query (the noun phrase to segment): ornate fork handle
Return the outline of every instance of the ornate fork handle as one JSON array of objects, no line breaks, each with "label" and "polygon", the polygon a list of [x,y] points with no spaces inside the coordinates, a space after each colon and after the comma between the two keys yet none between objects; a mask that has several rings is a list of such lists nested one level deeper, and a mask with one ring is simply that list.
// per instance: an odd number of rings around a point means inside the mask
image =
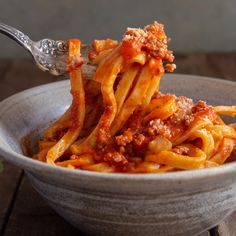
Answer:
[{"label": "ornate fork handle", "polygon": [[48,54],[55,57],[68,51],[67,43],[63,41],[59,40],[55,41],[50,39],[44,39],[37,42],[33,42],[27,35],[11,26],[7,25],[3,23],[0,23],[0,32],[11,38],[24,47],[29,51],[32,52],[32,47],[36,47],[43,53]]},{"label": "ornate fork handle", "polygon": [[68,46],[67,42],[59,40],[45,39],[36,42],[32,41],[29,37],[22,32],[10,26],[0,22],[0,32],[11,38],[15,41],[21,45],[30,52],[34,59],[37,65],[41,70],[46,71],[54,75],[61,75],[67,73],[67,62],[68,50]]},{"label": "ornate fork handle", "polygon": [[0,23],[0,32],[8,36],[31,52],[31,49],[33,42],[29,37],[20,31],[12,27],[2,23]]},{"label": "ornate fork handle", "polygon": [[[47,39],[43,39],[36,42],[32,41],[29,37],[20,31],[12,27],[2,23],[0,23],[0,32],[11,38],[21,45],[29,51],[33,57],[37,66],[43,71],[47,71],[53,75],[62,75],[67,73],[68,53],[68,45],[67,41]],[[91,78],[95,71],[95,67],[90,65],[82,65],[82,72],[86,78]],[[87,44],[81,47],[81,55],[86,59],[90,48]]]}]

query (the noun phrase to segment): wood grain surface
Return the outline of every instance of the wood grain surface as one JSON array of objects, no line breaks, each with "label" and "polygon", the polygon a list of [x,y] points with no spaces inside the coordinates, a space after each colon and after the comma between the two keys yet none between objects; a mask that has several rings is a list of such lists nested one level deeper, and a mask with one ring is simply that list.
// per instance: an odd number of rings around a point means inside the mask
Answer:
[{"label": "wood grain surface", "polygon": [[[23,235],[35,236],[72,235],[84,236],[55,213],[34,190],[21,170],[5,162],[0,156],[0,165],[3,165],[3,170],[0,174],[0,235],[8,236]],[[46,73],[42,72],[29,60],[25,59],[10,60],[0,59],[0,101],[5,98],[22,90],[42,84],[49,83],[62,78],[56,78]],[[220,53],[202,54],[177,55],[176,60],[177,68],[176,73],[202,75],[236,81],[236,53]],[[236,213],[233,213],[215,228],[201,234],[200,236],[236,236]]]}]

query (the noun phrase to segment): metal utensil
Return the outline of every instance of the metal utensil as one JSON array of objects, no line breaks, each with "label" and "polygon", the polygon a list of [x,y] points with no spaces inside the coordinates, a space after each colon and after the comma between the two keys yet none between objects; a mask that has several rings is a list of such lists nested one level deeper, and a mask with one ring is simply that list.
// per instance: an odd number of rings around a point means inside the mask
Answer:
[{"label": "metal utensil", "polygon": [[[43,71],[47,71],[51,74],[56,76],[61,75],[67,73],[67,67],[68,47],[68,43],[64,41],[60,40],[44,39],[36,42],[32,41],[29,37],[20,31],[10,26],[0,22],[0,32],[11,38],[22,46],[30,52],[34,59],[37,66]],[[87,78],[91,77],[95,70],[95,66],[86,65],[82,65],[82,73],[86,75],[91,75],[85,77]],[[84,58],[87,58],[88,52],[90,47],[86,45],[81,47],[81,53]]]}]

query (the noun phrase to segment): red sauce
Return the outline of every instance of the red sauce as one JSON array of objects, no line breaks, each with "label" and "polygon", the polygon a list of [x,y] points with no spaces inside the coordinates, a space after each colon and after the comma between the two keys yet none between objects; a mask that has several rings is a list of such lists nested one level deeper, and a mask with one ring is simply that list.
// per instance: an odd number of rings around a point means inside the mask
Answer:
[{"label": "red sauce", "polygon": [[152,58],[149,62],[149,67],[152,75],[163,75],[165,71],[164,67],[163,66],[162,60],[159,58],[156,59]]},{"label": "red sauce", "polygon": [[73,102],[71,108],[71,113],[70,124],[70,128],[75,129],[76,129],[81,125],[78,119],[78,112],[80,109],[80,103],[79,98],[80,100],[80,95],[78,91],[71,91],[71,93],[73,97]]},{"label": "red sauce", "polygon": [[193,117],[192,122],[198,119],[202,119],[206,118],[212,121],[213,121],[217,118],[217,114],[215,113],[213,108],[212,106],[208,106],[205,101],[199,101],[199,103],[198,101],[192,109],[193,115]]},{"label": "red sauce", "polygon": [[[143,112],[141,108],[137,108],[133,114],[126,123],[124,128],[122,132],[109,140],[113,141],[99,149],[98,152],[101,156],[107,156],[102,160],[109,164],[115,166],[121,170],[125,169],[129,165],[125,162],[131,158],[136,156],[144,158],[147,152],[149,142],[153,140],[160,135],[166,138],[171,141],[173,141],[178,137],[182,135],[191,125],[197,119],[206,119],[214,120],[216,116],[213,109],[204,102],[200,101],[195,104],[193,104],[192,100],[182,96],[178,97],[169,94],[165,95],[159,93],[154,96],[153,104],[155,103],[154,100],[162,99],[164,101],[174,97],[179,105],[179,110],[173,115],[166,120],[156,119],[152,120],[147,123],[143,122]],[[176,152],[183,152],[180,150],[176,150]]]},{"label": "red sauce", "polygon": [[[121,47],[121,54],[123,55],[125,64],[129,64],[130,59],[138,55],[141,51],[146,52],[148,56],[159,60],[159,64],[158,68],[162,70],[162,65],[161,67],[160,62],[173,62],[174,58],[172,51],[168,50],[168,46],[167,45],[169,40],[166,35],[164,31],[164,25],[155,22],[147,26],[144,29],[128,28],[123,39]],[[167,69],[170,71],[174,69],[175,65],[168,64]]]}]

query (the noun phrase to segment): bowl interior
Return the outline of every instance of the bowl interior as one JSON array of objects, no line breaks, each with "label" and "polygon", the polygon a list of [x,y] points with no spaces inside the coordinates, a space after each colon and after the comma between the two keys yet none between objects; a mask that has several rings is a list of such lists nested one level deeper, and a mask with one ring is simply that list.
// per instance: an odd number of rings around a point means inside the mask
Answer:
[{"label": "bowl interior", "polygon": [[0,142],[15,152],[22,154],[22,145],[26,140],[33,148],[38,140],[44,129],[65,111],[71,102],[70,90],[68,81],[63,81],[61,82],[57,82],[27,90],[17,94],[1,102],[0,109]]},{"label": "bowl interior", "polygon": [[[21,146],[22,142],[22,138],[27,136],[28,142],[33,149],[40,136],[45,128],[64,112],[71,102],[70,87],[68,80],[36,87],[17,94],[5,100],[0,103],[0,150],[1,146],[8,150],[22,154],[22,150]],[[177,95],[183,95],[193,98],[195,101],[200,100],[204,100],[213,105],[232,105],[236,103],[236,95],[235,91],[236,87],[236,83],[228,81],[197,76],[182,75],[174,74],[167,74],[162,78],[161,85],[161,91],[164,93],[173,93]]]}]

